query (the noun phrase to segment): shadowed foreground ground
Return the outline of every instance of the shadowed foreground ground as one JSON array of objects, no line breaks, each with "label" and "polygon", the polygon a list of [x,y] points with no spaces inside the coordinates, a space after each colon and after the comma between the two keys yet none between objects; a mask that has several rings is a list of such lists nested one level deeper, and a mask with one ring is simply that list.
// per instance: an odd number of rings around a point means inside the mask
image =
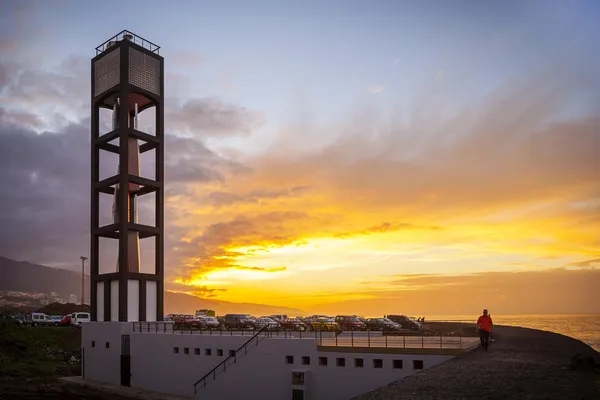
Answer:
[{"label": "shadowed foreground ground", "polygon": [[576,370],[570,367],[572,357],[580,352],[597,358],[597,353],[587,345],[577,340],[564,336],[548,332],[523,328],[498,326],[493,334],[495,340],[488,353],[479,349],[460,357],[355,398],[354,400],[431,399],[449,400],[468,399],[555,399],[559,400],[576,399],[600,399],[598,370],[594,371],[590,368]]}]

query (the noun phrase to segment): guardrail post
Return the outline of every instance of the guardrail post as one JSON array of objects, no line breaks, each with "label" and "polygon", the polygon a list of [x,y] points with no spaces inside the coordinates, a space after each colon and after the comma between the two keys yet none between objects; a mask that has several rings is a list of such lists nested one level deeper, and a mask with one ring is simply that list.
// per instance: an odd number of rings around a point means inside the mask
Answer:
[{"label": "guardrail post", "polygon": [[351,347],[353,347],[353,334],[354,330],[352,330],[351,333]]},{"label": "guardrail post", "polygon": [[422,335],[422,348],[424,348],[424,335]]},{"label": "guardrail post", "polygon": [[462,336],[459,336],[459,348],[462,349]]},{"label": "guardrail post", "polygon": [[338,335],[334,333],[335,337],[336,348],[338,345]]},{"label": "guardrail post", "polygon": [[388,345],[388,335],[385,335],[385,346],[387,349]]},{"label": "guardrail post", "polygon": [[403,348],[406,348],[406,337],[407,336],[403,335]]},{"label": "guardrail post", "polygon": [[442,335],[440,332],[440,348],[443,348]]},{"label": "guardrail post", "polygon": [[370,330],[367,331],[368,337],[368,347],[370,347]]}]

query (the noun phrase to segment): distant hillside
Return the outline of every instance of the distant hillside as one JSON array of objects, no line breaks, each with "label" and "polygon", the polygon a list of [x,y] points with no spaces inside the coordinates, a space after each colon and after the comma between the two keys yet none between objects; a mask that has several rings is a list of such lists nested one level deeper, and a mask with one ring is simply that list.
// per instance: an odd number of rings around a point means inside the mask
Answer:
[{"label": "distant hillside", "polygon": [[292,308],[250,303],[239,303],[199,298],[198,297],[180,293],[166,292],[165,297],[165,313],[191,313],[195,310],[200,309],[211,309],[216,311],[218,315],[223,315],[229,313],[246,313],[258,316],[262,315],[279,314],[286,314],[294,316],[303,314],[302,310]]},{"label": "distant hillside", "polygon": [[[53,268],[26,262],[22,262],[0,257],[0,290],[35,293],[46,293],[57,292],[60,296],[67,297],[71,294],[79,294],[81,290],[81,274],[76,272]],[[237,303],[199,298],[195,296],[167,291],[165,295],[165,314],[174,313],[181,313],[192,314],[195,310],[207,308],[215,310],[219,315],[230,313],[246,313],[257,315],[280,314],[301,315],[302,311],[298,309],[251,303]],[[89,297],[89,278],[86,274],[85,283],[86,302]]]},{"label": "distant hillside", "polygon": [[[0,290],[5,290],[36,293],[47,293],[56,292],[63,297],[67,297],[71,294],[75,294],[79,295],[81,291],[81,274],[76,272],[48,267],[27,262],[21,262],[2,257],[0,257]],[[87,293],[89,290],[89,281],[87,275],[84,282]]]}]

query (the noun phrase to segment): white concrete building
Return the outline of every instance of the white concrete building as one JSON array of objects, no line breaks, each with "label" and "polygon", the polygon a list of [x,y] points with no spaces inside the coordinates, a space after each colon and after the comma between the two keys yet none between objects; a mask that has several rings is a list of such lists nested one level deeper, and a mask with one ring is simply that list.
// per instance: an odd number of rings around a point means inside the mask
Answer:
[{"label": "white concrete building", "polygon": [[476,345],[475,338],[403,337],[386,338],[380,333],[373,332],[367,337],[365,333],[343,333],[336,339],[335,334],[295,333],[276,333],[230,332],[172,331],[172,323],[157,323],[93,322],[84,324],[82,342],[84,380],[180,396],[192,399],[230,399],[251,398],[321,400],[345,400],[439,364]]}]

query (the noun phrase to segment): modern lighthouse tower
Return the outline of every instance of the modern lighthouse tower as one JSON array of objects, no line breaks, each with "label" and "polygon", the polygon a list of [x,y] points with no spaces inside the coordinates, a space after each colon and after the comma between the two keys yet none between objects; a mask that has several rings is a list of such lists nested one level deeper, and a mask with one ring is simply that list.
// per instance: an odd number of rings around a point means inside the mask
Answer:
[{"label": "modern lighthouse tower", "polygon": [[[164,228],[164,150],[163,146],[164,110],[164,60],[159,54],[159,46],[127,31],[123,31],[96,48],[96,56],[92,59],[91,74],[91,193],[91,247],[90,258],[91,280],[91,312],[93,321],[159,321],[163,319],[164,299],[164,272],[163,268]],[[153,272],[142,273],[140,267],[140,240],[155,237],[155,268]],[[155,226],[138,224],[138,197],[155,196]],[[102,151],[116,153],[119,159],[115,176],[100,180],[100,160]],[[111,266],[100,266],[100,239],[118,241],[118,252],[112,257]],[[102,195],[113,196],[113,214],[112,223],[100,227],[100,199]],[[138,115],[151,108],[155,108],[155,135],[143,132],[138,124]],[[154,179],[143,178],[140,174],[140,158],[153,155],[155,168]],[[109,132],[100,136],[100,108],[108,109],[112,114],[112,123]],[[112,255],[102,253],[103,259]]]}]

